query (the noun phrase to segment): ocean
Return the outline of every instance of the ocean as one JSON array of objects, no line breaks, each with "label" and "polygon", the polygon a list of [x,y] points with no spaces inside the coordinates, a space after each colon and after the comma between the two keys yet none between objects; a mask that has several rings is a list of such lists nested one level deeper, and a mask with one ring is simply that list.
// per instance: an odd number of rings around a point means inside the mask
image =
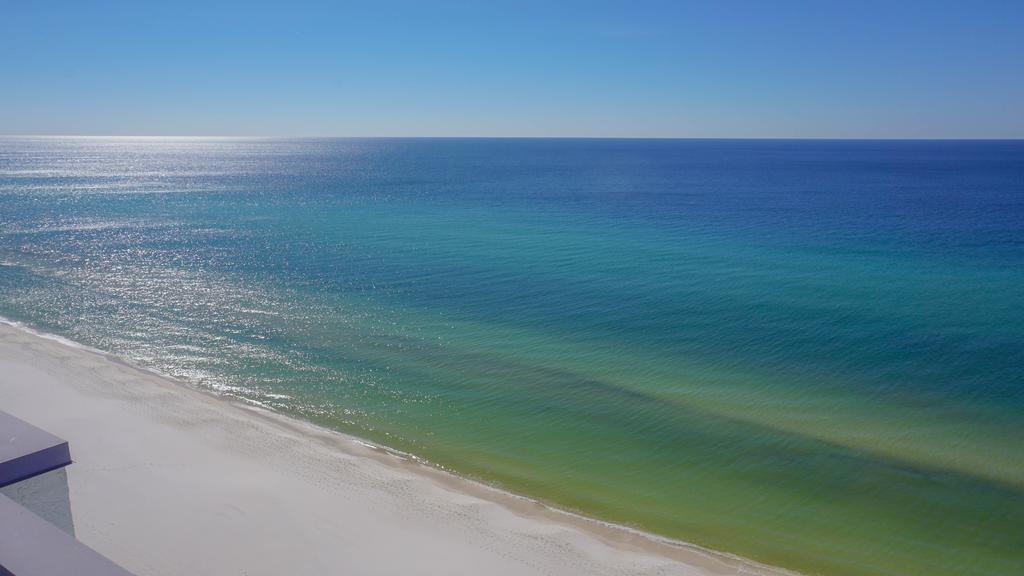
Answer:
[{"label": "ocean", "polygon": [[441,467],[580,513],[811,574],[967,576],[1017,573],[1024,560],[1024,141],[837,141],[538,139],[248,139],[0,137],[0,315],[181,379],[188,384],[408,452]]}]

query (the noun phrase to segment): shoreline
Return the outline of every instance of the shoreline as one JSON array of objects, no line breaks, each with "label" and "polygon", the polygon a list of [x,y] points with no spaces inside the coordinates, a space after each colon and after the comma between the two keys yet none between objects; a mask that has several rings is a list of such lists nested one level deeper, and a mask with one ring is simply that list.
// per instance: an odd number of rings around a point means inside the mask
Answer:
[{"label": "shoreline", "polygon": [[[76,525],[82,540],[138,574],[203,573],[275,573],[275,562],[285,562],[289,573],[321,573],[323,569],[360,569],[382,574],[397,570],[444,574],[469,573],[482,569],[501,574],[732,574],[791,575],[796,574],[737,556],[588,517],[437,467],[417,456],[249,404],[240,399],[203,390],[97,349],[0,318],[0,401],[6,410],[69,439],[76,462],[69,470]],[[195,562],[185,565],[159,541],[148,541],[132,527],[146,516],[125,493],[103,485],[136,484],[127,494],[150,500],[131,459],[146,455],[148,466],[162,468],[161,458],[188,461],[195,451],[210,452],[207,470],[232,476],[243,470],[272,477],[285,491],[262,489],[236,496],[233,485],[206,486],[201,467],[162,473],[163,492],[180,492],[178,484],[187,484],[185,504],[156,491],[150,495],[167,501],[171,524],[191,530],[187,535],[168,532],[163,536],[190,539]],[[272,532],[284,515],[307,531],[338,532],[354,537],[366,531],[385,534],[389,542],[368,548],[337,546],[347,539],[322,538],[321,544]],[[113,437],[124,432],[121,444],[99,441],[78,414],[91,405],[106,416],[104,429]],[[382,519],[372,512],[377,506],[401,509],[409,504],[425,515],[408,524],[400,519]],[[215,519],[218,529],[230,531],[239,550],[223,551],[216,533],[196,535],[194,524],[206,524]],[[331,490],[338,483],[359,487],[370,505],[359,506]],[[196,509],[196,498],[241,513],[239,518],[224,518],[223,511]],[[104,469],[92,468],[92,459],[129,460],[126,466]],[[402,559],[382,558],[404,539],[404,550],[419,551]],[[320,511],[323,505],[343,514],[314,519],[301,514]],[[268,552],[283,545],[289,549],[305,549],[286,558]],[[146,444],[146,431],[164,439],[159,451]],[[323,558],[320,570],[309,557],[341,552],[337,558]],[[142,419],[118,417],[125,410],[146,413]],[[277,513],[257,513],[269,497]],[[440,555],[448,560],[425,569],[423,562]],[[311,482],[322,490],[313,496],[301,494]],[[381,570],[381,565],[397,562],[395,568]],[[251,445],[258,438],[271,446]]]}]

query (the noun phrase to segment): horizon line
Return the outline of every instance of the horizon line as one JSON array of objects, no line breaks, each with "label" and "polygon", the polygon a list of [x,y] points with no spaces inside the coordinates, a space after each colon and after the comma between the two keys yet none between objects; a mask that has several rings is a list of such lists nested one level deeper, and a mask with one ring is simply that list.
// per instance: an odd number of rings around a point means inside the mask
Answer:
[{"label": "horizon line", "polygon": [[105,139],[241,139],[288,140],[311,139],[380,139],[443,139],[456,140],[460,139],[491,140],[609,140],[734,141],[927,141],[1000,141],[1007,142],[1024,141],[1024,135],[1017,137],[847,137],[803,136],[602,136],[498,135],[481,136],[477,135],[275,135],[211,135],[115,134],[38,134],[24,133],[6,134],[0,133],[0,138],[82,138]]}]

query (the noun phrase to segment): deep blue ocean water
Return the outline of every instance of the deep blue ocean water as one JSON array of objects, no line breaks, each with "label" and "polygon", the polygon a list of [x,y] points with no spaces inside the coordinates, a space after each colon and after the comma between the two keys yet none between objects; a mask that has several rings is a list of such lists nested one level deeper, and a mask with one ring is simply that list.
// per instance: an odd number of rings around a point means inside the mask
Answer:
[{"label": "deep blue ocean water", "polygon": [[813,574],[1008,574],[1024,562],[1024,142],[434,139],[205,139],[1,138],[0,143],[0,315],[111,352],[201,387],[418,454],[439,465],[586,513]]}]

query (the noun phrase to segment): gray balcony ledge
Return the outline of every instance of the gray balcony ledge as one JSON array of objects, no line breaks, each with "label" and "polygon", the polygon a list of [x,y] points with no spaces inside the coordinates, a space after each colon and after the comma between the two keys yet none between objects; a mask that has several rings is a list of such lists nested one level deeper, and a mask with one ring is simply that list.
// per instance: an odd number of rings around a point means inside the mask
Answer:
[{"label": "gray balcony ledge", "polygon": [[5,412],[0,411],[0,488],[28,479],[65,466],[71,463],[70,450],[67,442],[51,434],[33,426]]},{"label": "gray balcony ledge", "polygon": [[[71,463],[69,443],[0,410],[0,488],[3,492],[0,496],[0,576],[132,576],[128,572],[75,539],[71,520],[64,467]],[[61,528],[30,510],[29,500],[44,503],[44,510],[63,499],[67,526]],[[14,500],[25,496],[20,503]]]}]

